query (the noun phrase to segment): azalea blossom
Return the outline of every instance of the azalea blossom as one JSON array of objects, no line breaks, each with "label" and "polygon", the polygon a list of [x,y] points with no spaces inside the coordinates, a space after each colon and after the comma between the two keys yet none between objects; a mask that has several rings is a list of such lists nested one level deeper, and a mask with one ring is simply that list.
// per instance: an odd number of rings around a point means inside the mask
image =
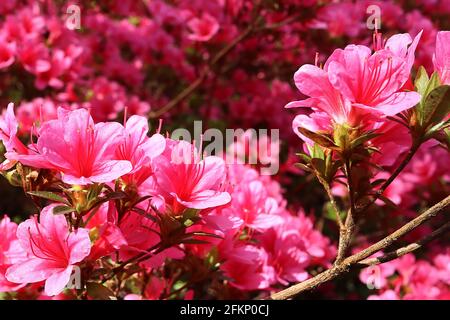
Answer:
[{"label": "azalea blossom", "polygon": [[18,129],[18,123],[15,117],[14,112],[14,104],[9,102],[7,109],[0,118],[0,140],[6,148],[6,153],[5,155],[6,159],[0,166],[0,170],[6,170],[11,168],[17,162],[12,158],[17,154],[28,154],[29,152],[25,146],[19,139],[17,135]]},{"label": "azalea blossom", "polygon": [[10,66],[14,63],[15,59],[15,44],[13,43],[8,43],[0,34],[0,69],[2,69],[6,68]]},{"label": "azalea blossom", "polygon": [[450,52],[450,31],[441,31],[437,33],[436,40],[436,46],[435,53],[433,57],[433,61],[435,70],[439,73],[442,84],[450,84],[450,58],[449,60]]},{"label": "azalea blossom", "polygon": [[116,150],[116,158],[122,160],[128,160],[132,165],[132,170],[126,175],[122,177],[123,180],[138,185],[142,184],[143,182],[153,174],[152,161],[164,151],[166,142],[164,137],[159,134],[154,134],[151,138],[147,137],[148,129],[148,122],[146,118],[137,115],[130,117],[126,123],[124,132],[125,138],[122,144],[120,144]]},{"label": "azalea blossom", "polygon": [[27,165],[39,168],[46,168],[55,170],[61,174],[62,181],[72,184],[84,185],[95,182],[110,182],[131,171],[132,167],[129,161],[115,159],[115,152],[124,138],[123,127],[117,123],[94,123],[88,111],[84,109],[68,111],[58,108],[58,119],[43,123],[39,131],[39,137],[37,143],[31,146],[30,149],[35,149],[36,155],[21,155],[12,158]]},{"label": "azalea blossom", "polygon": [[224,214],[236,217],[240,220],[240,225],[259,230],[263,230],[282,223],[283,219],[276,213],[280,210],[276,200],[268,196],[263,184],[261,181],[251,181],[250,183],[241,185],[240,187],[235,189],[233,193],[233,199],[230,207],[225,209],[224,210]]},{"label": "azalea blossom", "polygon": [[196,17],[189,20],[187,24],[192,32],[188,37],[190,39],[194,41],[198,41],[202,42],[205,41],[209,41],[218,31],[220,26],[215,18],[211,15],[207,13],[203,13],[200,18]]},{"label": "azalea blossom", "polygon": [[209,156],[201,160],[194,146],[187,142],[183,141],[169,141],[165,152],[162,156],[155,159],[156,170],[155,175],[158,190],[168,204],[170,204],[174,213],[181,213],[185,208],[200,209],[204,209],[216,207],[224,205],[230,202],[231,198],[228,192],[225,191],[225,163],[223,159],[215,156]]},{"label": "azalea blossom", "polygon": [[[294,75],[295,84],[302,93],[310,97],[305,100],[291,102],[285,107],[310,107],[315,111],[325,113],[334,123],[354,125],[363,123],[381,121],[384,116],[392,116],[414,106],[420,99],[420,95],[415,92],[403,92],[402,88],[408,79],[414,60],[414,53],[420,38],[421,32],[413,40],[406,34],[396,35],[387,40],[385,46],[379,48],[372,54],[368,47],[360,45],[350,45],[343,49],[336,49],[326,62],[323,69],[313,65],[303,65]],[[306,118],[302,122],[315,122]]]},{"label": "azalea blossom", "polygon": [[57,295],[62,291],[69,281],[74,266],[88,256],[91,248],[88,229],[80,228],[75,231],[70,231],[65,217],[61,215],[54,215],[53,210],[55,206],[51,205],[43,209],[40,215],[40,221],[33,217],[21,223],[17,229],[17,236],[23,251],[28,254],[28,258],[24,261],[16,263],[9,267],[6,273],[6,279],[11,282],[20,284],[40,282],[45,280],[45,293],[50,296]]},{"label": "azalea blossom", "polygon": [[15,291],[26,285],[24,284],[19,284],[8,281],[5,277],[5,274],[7,270],[12,264],[21,262],[27,259],[27,253],[22,250],[18,239],[16,235],[17,228],[17,224],[11,221],[8,216],[4,216],[0,221],[0,231],[1,235],[0,242],[0,292],[4,292]]}]

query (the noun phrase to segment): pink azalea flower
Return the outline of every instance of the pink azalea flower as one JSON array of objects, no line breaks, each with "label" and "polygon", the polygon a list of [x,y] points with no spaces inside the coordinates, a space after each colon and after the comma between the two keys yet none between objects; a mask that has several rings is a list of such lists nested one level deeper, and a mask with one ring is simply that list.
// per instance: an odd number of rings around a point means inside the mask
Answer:
[{"label": "pink azalea flower", "polygon": [[[266,263],[268,258],[267,252],[263,248],[259,248],[251,245],[246,245],[239,250],[239,255],[230,256],[220,267],[226,276],[232,279],[230,282],[231,285],[241,290],[248,290],[265,289],[274,283],[275,277],[274,269]],[[243,258],[247,256],[247,260]]]},{"label": "pink azalea flower", "polygon": [[305,250],[303,243],[302,236],[298,230],[294,230],[285,225],[281,225],[281,226],[270,229],[264,232],[260,238],[262,246],[264,247],[269,254],[268,264],[273,266],[276,271],[276,278],[279,283],[286,285],[290,282],[300,282],[306,280],[309,276],[306,267],[308,267],[311,261],[309,255]]},{"label": "pink azalea flower", "polygon": [[124,298],[124,300],[143,300],[143,297],[141,295],[135,294],[127,294]]},{"label": "pink azalea flower", "polygon": [[409,150],[412,142],[411,137],[406,127],[394,121],[384,121],[386,122],[375,123],[372,127],[379,135],[370,140],[370,144],[378,149],[379,152],[374,152],[371,158],[373,162],[380,166],[393,166],[398,159],[399,155]]},{"label": "pink azalea flower", "polygon": [[220,26],[215,17],[207,13],[203,13],[200,19],[195,17],[189,20],[187,24],[192,33],[188,35],[188,38],[194,41],[198,41],[202,42],[209,41],[218,31]]},{"label": "pink azalea flower", "polygon": [[450,85],[450,31],[441,31],[437,33],[436,40],[436,49],[435,53],[433,57],[433,61],[435,70],[439,73],[440,77],[442,83]]},{"label": "pink azalea flower", "polygon": [[262,182],[257,180],[248,183],[244,183],[234,190],[230,207],[224,209],[223,211],[225,215],[239,218],[241,227],[247,227],[258,230],[265,230],[282,223],[283,219],[277,215],[279,208],[277,201],[273,198],[269,197]]},{"label": "pink azalea flower", "polygon": [[29,258],[22,262],[16,263],[9,267],[6,273],[6,277],[9,281],[20,284],[27,283],[35,283],[45,280],[45,292],[49,297],[61,293],[69,280],[75,264],[80,262],[89,255],[91,244],[89,237],[89,231],[83,228],[70,232],[65,216],[53,214],[54,204],[43,209],[40,215],[40,223],[35,216],[20,224],[17,230],[17,236],[20,242],[22,249],[28,254]]},{"label": "pink azalea flower", "polygon": [[19,284],[8,281],[5,277],[6,270],[13,264],[23,261],[27,259],[27,255],[21,248],[19,241],[16,236],[17,224],[11,221],[8,216],[4,216],[0,221],[0,235],[1,233],[0,242],[0,292],[5,292],[14,291],[19,289],[26,284]]},{"label": "pink azalea flower", "polygon": [[401,89],[409,78],[414,61],[414,53],[422,33],[419,33],[413,41],[408,34],[397,34],[388,39],[384,47],[379,49],[372,54],[370,49],[364,46],[349,45],[344,50],[340,49],[335,50],[326,63],[325,67],[328,71],[329,78],[332,85],[342,93],[344,97],[350,100],[355,111],[365,114],[372,114],[377,112],[381,115],[392,116],[414,106],[420,99],[420,95],[414,92],[401,92]]},{"label": "pink azalea flower", "polygon": [[[396,269],[395,263],[390,262],[366,268],[362,270],[358,278],[364,283],[372,286],[376,289],[382,289],[387,287],[388,283],[388,278],[394,274]],[[372,257],[377,257],[382,256],[382,253],[378,253],[371,256]]]},{"label": "pink azalea flower", "polygon": [[[119,226],[127,242],[127,245],[121,247],[120,252],[119,251],[121,260],[127,260],[139,254],[148,253],[148,250],[158,244],[161,240],[158,234],[160,228],[153,221],[134,212],[130,211],[121,219]],[[183,251],[178,246],[174,246],[152,255],[148,255],[148,259],[143,260],[141,264],[145,267],[150,268],[157,268],[163,265],[163,264],[167,258],[174,259],[182,259],[185,255]]]},{"label": "pink azalea flower", "polygon": [[450,248],[447,248],[445,252],[436,255],[433,259],[434,265],[436,266],[438,275],[439,279],[448,285],[450,285]]},{"label": "pink azalea flower", "polygon": [[18,128],[18,123],[15,117],[14,112],[14,103],[9,103],[6,110],[0,118],[0,139],[3,143],[7,151],[13,151],[18,145],[21,149],[23,147],[18,144],[17,132]]},{"label": "pink azalea flower", "polygon": [[0,170],[7,170],[14,166],[16,161],[10,158],[13,157],[17,154],[27,154],[30,152],[28,150],[19,139],[17,136],[18,127],[18,123],[15,117],[14,112],[14,107],[13,103],[9,103],[6,111],[0,117],[0,139],[5,147],[7,152],[5,155],[7,159],[2,163],[0,165]]},{"label": "pink azalea flower", "polygon": [[36,72],[36,79],[35,84],[36,88],[42,90],[49,86],[58,89],[62,88],[64,84],[60,78],[64,73],[68,71],[72,63],[72,58],[65,55],[64,51],[60,50],[56,50],[52,53],[52,57],[49,61],[50,68]]},{"label": "pink azalea flower", "polygon": [[89,100],[92,116],[95,121],[105,121],[115,119],[119,113],[124,109],[126,100],[126,94],[124,88],[117,83],[118,82],[111,81],[104,77],[100,77],[93,80],[90,86],[92,87],[93,97]]},{"label": "pink azalea flower", "polygon": [[402,88],[409,78],[411,68],[414,62],[414,53],[421,35],[420,32],[413,41],[408,34],[398,34],[387,40],[384,48],[380,48],[372,54],[368,47],[360,45],[350,45],[343,49],[336,49],[324,65],[324,69],[311,65],[303,65],[294,75],[295,84],[299,90],[310,98],[300,101],[292,102],[285,107],[310,107],[315,111],[325,112],[335,123],[347,123],[351,125],[361,124],[361,120],[370,121],[379,121],[385,116],[392,116],[414,106],[420,99],[420,95],[415,92],[403,92]]},{"label": "pink azalea flower", "polygon": [[316,29],[325,29],[334,37],[339,37],[345,35],[352,37],[356,37],[367,26],[362,22],[364,14],[363,6],[356,3],[347,3],[331,3],[327,6],[323,6],[317,13],[317,18],[310,25],[311,28]]},{"label": "pink azalea flower", "polygon": [[0,3],[0,13],[2,13],[3,14],[8,12],[9,11],[14,9],[16,5],[16,0],[5,0]]},{"label": "pink azalea flower", "polygon": [[127,242],[123,235],[121,231],[115,224],[108,222],[97,227],[96,232],[98,233],[98,237],[92,247],[91,253],[88,259],[94,261],[102,257],[110,255],[127,245]]},{"label": "pink azalea flower", "polygon": [[166,203],[170,204],[174,213],[181,213],[185,208],[200,209],[212,208],[224,205],[230,202],[231,198],[229,193],[223,191],[224,187],[226,174],[226,169],[224,160],[218,157],[209,156],[200,161],[196,148],[186,141],[168,141],[169,143],[164,155],[155,159],[156,170],[155,174],[158,190],[165,199]]},{"label": "pink azalea flower", "polygon": [[450,164],[448,160],[448,152],[444,149],[435,141],[430,140],[422,145],[415,156],[405,169],[405,171],[399,176],[404,180],[414,185],[419,185],[428,187],[435,182],[442,178],[446,180],[450,179]]},{"label": "pink azalea flower", "polygon": [[368,300],[400,300],[400,298],[398,294],[393,290],[387,290],[382,293],[383,294],[377,295],[372,295],[368,297]]},{"label": "pink azalea flower", "polygon": [[16,44],[7,42],[0,34],[0,69],[3,69],[8,67],[14,63],[15,59],[15,45]]},{"label": "pink azalea flower", "polygon": [[121,178],[128,183],[134,183],[139,186],[140,185],[153,174],[152,161],[164,151],[166,142],[164,137],[159,134],[154,134],[150,139],[147,135],[148,131],[148,122],[146,118],[139,116],[132,116],[127,120],[125,127],[125,141],[116,149],[116,158],[122,160],[128,160],[132,165],[132,170],[126,175]]},{"label": "pink azalea flower", "polygon": [[141,101],[138,96],[132,96],[128,101],[126,104],[127,108],[129,114],[136,115],[144,115],[144,116],[150,111],[151,107],[149,103],[145,101]]},{"label": "pink azalea flower", "polygon": [[[242,164],[247,163],[253,165],[262,165],[264,171],[264,165],[270,164],[274,166],[278,165],[279,159],[280,148],[278,143],[271,140],[269,136],[263,135],[257,136],[255,130],[249,129],[237,136],[237,141],[233,142],[227,149],[226,159],[228,163],[235,163]],[[233,161],[229,161],[230,158]]]},{"label": "pink azalea flower", "polygon": [[158,277],[151,277],[145,289],[144,295],[146,299],[151,300],[159,300],[161,296],[165,291],[167,286],[166,280]]},{"label": "pink azalea flower", "polygon": [[51,69],[51,65],[48,59],[49,53],[47,49],[44,44],[40,43],[36,43],[33,41],[27,41],[22,43],[20,47],[18,47],[18,59],[23,65],[25,69],[29,72],[34,74],[46,72]]},{"label": "pink azalea flower", "polygon": [[115,159],[115,151],[123,140],[123,127],[117,123],[94,123],[88,111],[84,109],[68,111],[58,108],[58,119],[45,122],[39,130],[40,135],[36,145],[31,146],[37,150],[38,155],[24,156],[19,156],[15,159],[24,164],[38,168],[48,168],[60,172],[62,181],[71,184],[85,185],[91,183],[104,183],[112,181],[131,171],[132,167],[129,161]]},{"label": "pink azalea flower", "polygon": [[331,243],[329,239],[316,229],[315,229],[313,221],[310,217],[306,216],[304,212],[300,211],[297,215],[293,216],[290,213],[288,216],[284,215],[285,224],[288,225],[287,229],[292,229],[297,230],[302,235],[302,239],[305,250],[310,256],[312,265],[320,265],[329,268],[331,259],[335,258],[336,252],[336,247]]},{"label": "pink azalea flower", "polygon": [[[92,240],[93,244],[88,259],[94,261],[102,257],[110,255],[128,244],[120,229],[116,224],[117,218],[117,212],[114,206],[109,202],[100,206],[97,210],[97,211],[88,222],[85,227],[91,231],[89,232],[93,235]],[[90,217],[90,213],[84,217]]]},{"label": "pink azalea flower", "polygon": [[16,111],[16,115],[17,119],[20,124],[19,131],[21,134],[28,135],[34,126],[39,126],[40,122],[46,121],[57,118],[57,108],[53,100],[46,98],[40,98],[40,97],[28,102],[24,102],[19,105]]}]

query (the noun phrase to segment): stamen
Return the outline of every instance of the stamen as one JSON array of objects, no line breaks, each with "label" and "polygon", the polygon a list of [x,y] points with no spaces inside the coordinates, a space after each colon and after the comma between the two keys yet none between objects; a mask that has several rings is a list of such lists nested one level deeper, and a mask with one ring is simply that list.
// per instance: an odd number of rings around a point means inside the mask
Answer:
[{"label": "stamen", "polygon": [[163,121],[164,120],[160,118],[159,121],[159,125],[157,131],[158,134],[160,134],[162,127]]},{"label": "stamen", "polygon": [[125,105],[124,112],[123,126],[126,128],[127,116],[128,107],[126,106]]}]

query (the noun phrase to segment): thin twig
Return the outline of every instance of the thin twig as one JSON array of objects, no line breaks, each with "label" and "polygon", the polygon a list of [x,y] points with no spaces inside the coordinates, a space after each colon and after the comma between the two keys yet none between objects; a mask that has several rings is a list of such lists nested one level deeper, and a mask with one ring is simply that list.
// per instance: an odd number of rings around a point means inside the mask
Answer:
[{"label": "thin twig", "polygon": [[350,267],[367,258],[373,254],[391,245],[401,237],[410,232],[425,222],[434,217],[440,212],[447,208],[450,204],[450,196],[447,197],[427,210],[423,213],[383,239],[365,249],[345,259],[340,263],[310,279],[292,286],[272,295],[271,298],[277,300],[283,300],[291,298],[303,292],[308,291],[322,284],[335,278],[348,271]]},{"label": "thin twig", "polygon": [[377,191],[374,197],[370,201],[359,208],[356,208],[356,213],[364,212],[369,207],[379,199],[380,197],[403,170],[411,160],[423,142],[419,141],[418,142],[414,142],[411,148],[401,163],[387,180],[383,184]]},{"label": "thin twig", "polygon": [[357,263],[358,266],[365,267],[376,265],[390,261],[412,252],[421,248],[428,243],[438,238],[450,230],[450,222],[447,222],[442,226],[434,231],[430,234],[415,242],[403,247],[390,252],[382,256],[374,258],[368,258],[361,261]]},{"label": "thin twig", "polygon": [[350,203],[350,207],[347,213],[345,222],[344,227],[340,229],[338,251],[337,256],[335,262],[336,265],[340,263],[345,257],[347,252],[350,245],[351,240],[353,236],[355,225],[354,220],[356,211],[355,210],[355,206],[353,186],[351,167],[349,160],[345,160],[345,172],[347,179],[347,186],[349,195]]},{"label": "thin twig", "polygon": [[342,229],[344,226],[342,219],[340,215],[340,211],[338,207],[335,199],[331,191],[329,184],[325,183],[323,183],[323,185],[324,189],[325,189],[330,201],[335,212],[336,218],[340,229]]},{"label": "thin twig", "polygon": [[157,243],[157,244],[146,250],[146,251],[136,255],[125,261],[118,266],[113,269],[109,275],[104,277],[102,281],[102,283],[104,283],[112,278],[125,269],[125,267],[131,263],[138,262],[140,262],[143,257],[147,258],[147,259],[154,255],[164,250],[160,248],[154,252],[151,252],[154,250],[158,248],[161,244],[162,243]]}]

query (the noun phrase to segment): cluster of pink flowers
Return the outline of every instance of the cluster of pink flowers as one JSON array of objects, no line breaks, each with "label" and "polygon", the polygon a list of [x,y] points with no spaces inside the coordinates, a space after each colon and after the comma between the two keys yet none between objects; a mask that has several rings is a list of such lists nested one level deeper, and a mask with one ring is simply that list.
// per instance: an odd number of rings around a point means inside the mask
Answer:
[{"label": "cluster of pink flowers", "polygon": [[378,294],[369,296],[368,299],[373,300],[429,300],[433,299],[446,300],[450,300],[450,291],[449,287],[450,283],[449,275],[450,261],[450,254],[448,250],[435,254],[429,261],[425,260],[417,259],[411,254],[406,255],[396,260],[371,268],[364,270],[360,275],[361,281],[369,285],[373,285],[379,290]]},{"label": "cluster of pink flowers", "polygon": [[[2,141],[6,148],[4,169],[12,168],[17,162],[38,171],[53,183],[51,189],[56,188],[66,196],[43,208],[40,214],[17,225],[5,217],[1,223],[7,238],[2,239],[2,291],[18,290],[29,283],[45,283],[45,295],[52,296],[60,294],[69,282],[74,266],[81,266],[88,276],[97,271],[105,258],[119,263],[131,259],[141,260],[139,272],[153,273],[163,268],[167,259],[184,260],[194,256],[206,262],[214,252],[219,273],[230,280],[228,285],[245,290],[269,290],[278,284],[284,285],[309,278],[308,267],[315,266],[328,266],[334,254],[330,241],[313,228],[312,221],[302,213],[295,215],[288,211],[279,184],[268,177],[262,177],[256,170],[243,165],[226,166],[222,158],[214,156],[203,157],[190,142],[173,140],[156,133],[149,137],[147,118],[132,115],[123,125],[116,122],[94,122],[88,110],[78,109],[70,112],[60,107],[57,111],[57,119],[44,121],[34,130],[36,141],[26,146],[17,138],[18,124],[11,103],[0,122]],[[112,200],[92,206],[88,194],[101,187],[98,196],[107,198],[113,188],[124,197],[118,204]],[[65,211],[59,212],[59,207],[70,202]]]}]

